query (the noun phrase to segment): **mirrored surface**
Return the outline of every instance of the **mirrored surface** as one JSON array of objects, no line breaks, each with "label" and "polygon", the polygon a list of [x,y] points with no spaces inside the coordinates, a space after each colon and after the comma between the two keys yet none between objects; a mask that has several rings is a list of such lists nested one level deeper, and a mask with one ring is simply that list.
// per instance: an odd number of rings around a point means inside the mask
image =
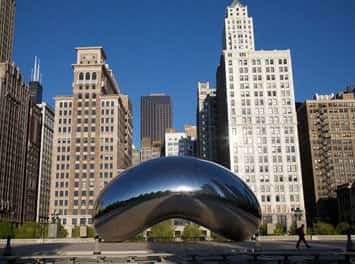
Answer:
[{"label": "mirrored surface", "polygon": [[94,225],[98,234],[107,241],[124,241],[130,239],[140,232],[164,220],[172,218],[182,218],[192,221],[208,228],[212,231],[233,240],[238,241],[247,239],[255,233],[259,225],[261,217],[261,211],[258,201],[247,185],[235,174],[223,167],[211,162],[189,157],[167,157],[147,161],[137,166],[127,170],[109,183],[100,194],[95,204]]}]

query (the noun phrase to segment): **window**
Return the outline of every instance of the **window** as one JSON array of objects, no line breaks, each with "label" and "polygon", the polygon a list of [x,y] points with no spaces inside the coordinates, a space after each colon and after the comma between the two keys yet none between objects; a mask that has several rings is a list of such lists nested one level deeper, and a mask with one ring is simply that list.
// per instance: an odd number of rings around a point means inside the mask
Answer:
[{"label": "window", "polygon": [[84,74],[81,72],[79,75],[79,80],[84,80]]},{"label": "window", "polygon": [[90,80],[90,73],[86,73],[85,78],[85,80]]},{"label": "window", "polygon": [[92,80],[96,80],[97,79],[97,75],[96,72],[93,72],[92,75]]}]

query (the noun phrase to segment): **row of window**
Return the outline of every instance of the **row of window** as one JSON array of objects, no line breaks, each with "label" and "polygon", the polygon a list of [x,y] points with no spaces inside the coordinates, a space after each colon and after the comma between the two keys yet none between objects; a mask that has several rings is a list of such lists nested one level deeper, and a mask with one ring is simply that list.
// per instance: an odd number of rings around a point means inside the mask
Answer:
[{"label": "row of window", "polygon": [[97,80],[97,73],[95,72],[85,72],[87,73],[80,72],[79,75],[79,81],[86,80]]}]

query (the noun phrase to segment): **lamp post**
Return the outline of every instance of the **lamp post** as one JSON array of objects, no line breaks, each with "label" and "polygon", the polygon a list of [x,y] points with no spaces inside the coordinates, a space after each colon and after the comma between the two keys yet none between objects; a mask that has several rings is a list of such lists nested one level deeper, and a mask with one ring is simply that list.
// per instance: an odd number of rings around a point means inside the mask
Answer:
[{"label": "lamp post", "polygon": [[297,225],[299,221],[301,221],[303,213],[303,211],[301,209],[297,208],[294,210],[295,221],[295,225],[297,229]]},{"label": "lamp post", "polygon": [[8,212],[9,214],[10,228],[10,232],[7,236],[7,240],[3,255],[6,256],[11,256],[12,254],[11,243],[11,239],[13,235],[13,224],[15,220],[15,212],[13,210],[9,210]]}]

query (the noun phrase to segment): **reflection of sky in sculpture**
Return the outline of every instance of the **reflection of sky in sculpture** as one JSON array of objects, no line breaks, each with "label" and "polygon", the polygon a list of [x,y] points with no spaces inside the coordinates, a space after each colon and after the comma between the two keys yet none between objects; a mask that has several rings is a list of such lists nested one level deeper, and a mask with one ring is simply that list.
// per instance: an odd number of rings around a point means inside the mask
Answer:
[{"label": "reflection of sky in sculpture", "polygon": [[[259,205],[256,198],[244,182],[230,171],[214,163],[193,158],[181,157],[168,157],[147,161],[126,171],[109,183],[97,199],[94,218],[99,225],[109,225],[110,218],[116,217],[116,221],[122,222],[122,217],[133,212],[145,202],[146,208],[136,212],[138,219],[140,214],[147,216],[151,224],[155,221],[146,215],[159,218],[169,217],[180,217],[194,221],[211,228],[219,222],[223,221],[223,215],[218,216],[214,214],[224,214],[231,218],[237,217],[236,224],[252,219],[247,232],[243,233],[243,237],[257,225],[261,214]],[[195,217],[193,211],[187,212],[185,207],[191,203],[198,207],[199,212]],[[210,219],[198,219],[205,213],[210,213]],[[238,240],[238,229],[234,228],[234,239]],[[167,215],[159,215],[159,210],[165,210]],[[133,231],[143,227],[129,226]],[[166,210],[167,202],[172,209]],[[186,201],[185,205],[176,201]],[[159,207],[160,202],[162,209],[154,209]]]}]

